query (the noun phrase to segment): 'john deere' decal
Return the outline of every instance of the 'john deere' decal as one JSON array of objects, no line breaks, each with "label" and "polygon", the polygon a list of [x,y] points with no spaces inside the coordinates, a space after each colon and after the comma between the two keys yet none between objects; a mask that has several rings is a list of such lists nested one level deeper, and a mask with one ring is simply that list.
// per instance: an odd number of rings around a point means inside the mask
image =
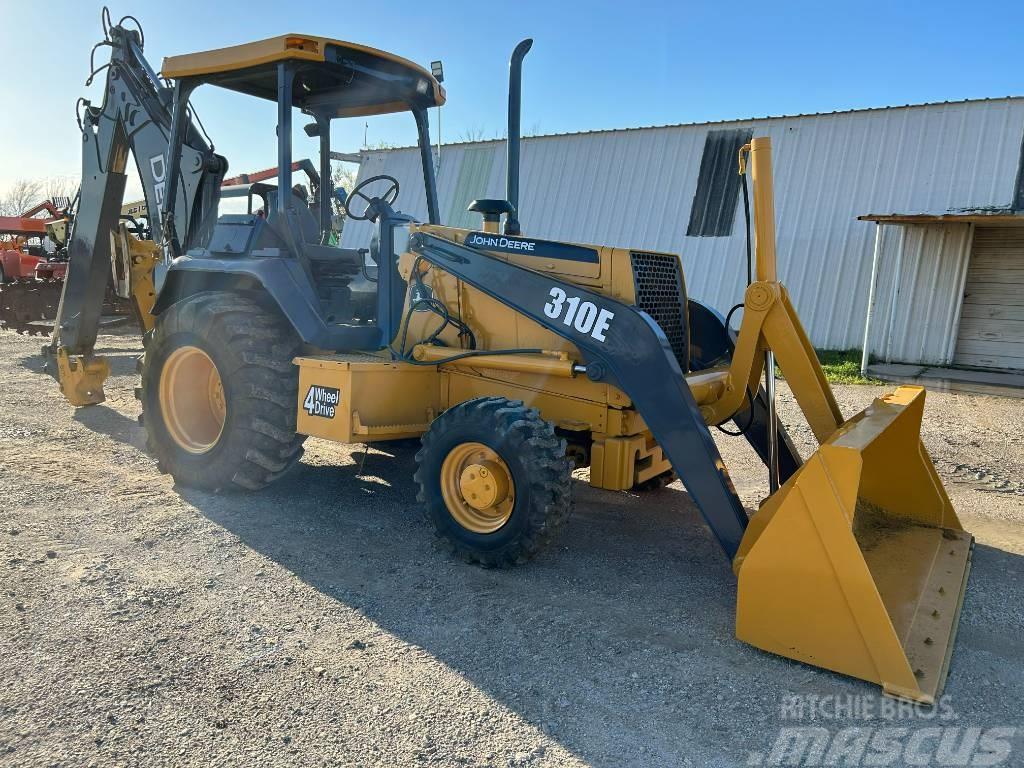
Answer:
[{"label": "'john deere' decal", "polygon": [[308,415],[331,419],[335,417],[337,407],[340,402],[340,389],[327,387],[318,385],[311,385],[303,402],[303,408]]},{"label": "'john deere' decal", "polygon": [[542,258],[592,263],[599,263],[598,253],[595,249],[571,244],[483,232],[472,232],[465,237],[464,245],[488,251],[526,255]]}]

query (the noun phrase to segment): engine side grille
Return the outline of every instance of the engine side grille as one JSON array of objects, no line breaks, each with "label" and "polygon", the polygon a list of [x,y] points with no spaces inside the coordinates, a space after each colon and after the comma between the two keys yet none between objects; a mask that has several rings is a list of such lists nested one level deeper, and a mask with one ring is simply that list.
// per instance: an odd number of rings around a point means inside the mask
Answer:
[{"label": "engine side grille", "polygon": [[650,315],[657,323],[665,334],[683,372],[688,371],[689,337],[685,313],[686,297],[679,259],[668,254],[641,252],[630,252],[634,281],[637,307]]}]

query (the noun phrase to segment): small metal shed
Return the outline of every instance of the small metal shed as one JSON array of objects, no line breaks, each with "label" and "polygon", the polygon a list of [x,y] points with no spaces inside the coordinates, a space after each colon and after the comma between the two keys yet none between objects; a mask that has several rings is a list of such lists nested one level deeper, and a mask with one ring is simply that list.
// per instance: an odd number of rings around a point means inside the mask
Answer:
[{"label": "small metal shed", "polygon": [[858,218],[877,224],[864,335],[862,368],[866,371],[869,355],[887,362],[902,361],[992,369],[1024,370],[1024,213],[1000,210],[939,214],[869,214]]}]

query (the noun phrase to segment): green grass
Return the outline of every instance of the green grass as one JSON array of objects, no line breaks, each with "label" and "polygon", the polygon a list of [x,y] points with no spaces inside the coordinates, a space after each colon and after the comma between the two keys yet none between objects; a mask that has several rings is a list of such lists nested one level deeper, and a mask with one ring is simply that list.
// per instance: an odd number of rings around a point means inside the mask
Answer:
[{"label": "green grass", "polygon": [[831,383],[848,384],[880,384],[885,383],[875,378],[862,376],[860,372],[861,358],[861,351],[857,349],[847,350],[815,350],[827,380]]},{"label": "green grass", "polygon": [[[857,349],[850,349],[846,350],[815,350],[828,383],[843,384],[883,384],[886,383],[876,378],[862,376],[860,372],[861,356],[861,351]],[[777,373],[781,378],[781,374],[777,369]]]}]

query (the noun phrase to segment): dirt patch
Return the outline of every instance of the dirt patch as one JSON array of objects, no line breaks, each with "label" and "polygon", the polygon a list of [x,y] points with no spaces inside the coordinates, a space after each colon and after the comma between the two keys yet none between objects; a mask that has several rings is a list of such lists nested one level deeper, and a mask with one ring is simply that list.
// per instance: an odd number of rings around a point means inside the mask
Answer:
[{"label": "dirt patch", "polygon": [[892,535],[897,534],[913,526],[911,522],[903,518],[893,516],[880,507],[862,498],[858,498],[854,516],[853,533],[862,552],[867,552],[874,549],[878,544]]},{"label": "dirt patch", "polygon": [[[735,582],[729,565],[679,484],[650,494],[607,493],[575,483],[576,512],[553,548],[525,568],[492,572],[454,562],[437,548],[414,503],[412,447],[364,450],[310,440],[306,456],[291,476],[259,495],[223,496],[176,488],[146,454],[133,391],[138,338],[105,334],[98,345],[113,363],[106,404],[76,411],[65,404],[52,380],[40,374],[39,340],[0,335],[0,573],[0,763],[7,765],[219,765],[744,766],[751,751],[765,751],[783,724],[779,708],[787,695],[878,695],[873,686],[756,651],[734,640]],[[1024,477],[1019,401],[951,393],[929,395],[923,438],[965,523],[979,540],[947,692],[963,724],[1020,726],[1024,685],[1024,536],[1024,498],[956,481],[955,465],[983,468],[1010,479]],[[743,442],[716,435],[743,501],[753,510],[767,489],[766,471]],[[781,415],[805,456],[814,443],[782,386]],[[875,387],[835,387],[848,416],[885,390]]]}]

